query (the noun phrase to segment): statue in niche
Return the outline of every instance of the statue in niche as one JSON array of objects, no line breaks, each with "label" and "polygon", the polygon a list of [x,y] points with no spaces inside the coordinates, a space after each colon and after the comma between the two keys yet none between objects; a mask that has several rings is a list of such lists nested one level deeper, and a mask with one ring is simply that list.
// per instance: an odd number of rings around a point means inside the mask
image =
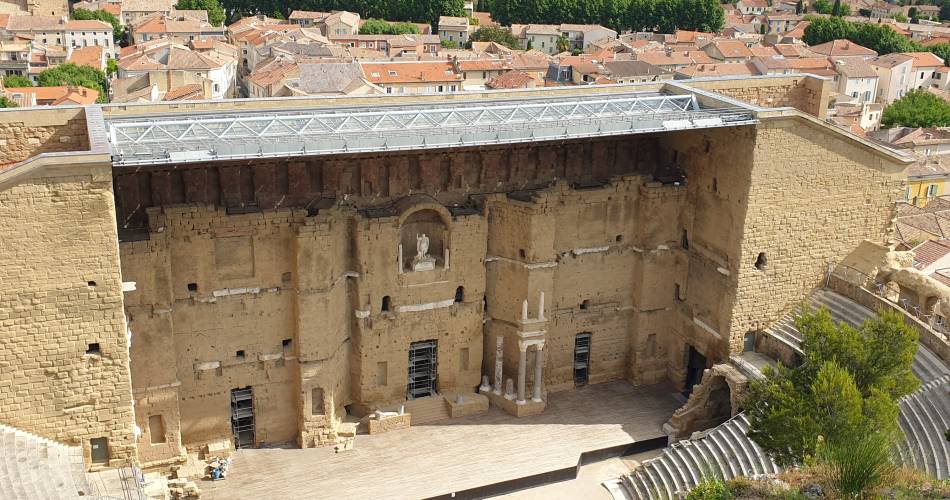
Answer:
[{"label": "statue in niche", "polygon": [[412,267],[413,271],[424,271],[433,270],[435,267],[435,258],[428,255],[429,243],[429,239],[427,235],[423,233],[422,235],[416,234],[417,245],[416,254],[412,261]]}]

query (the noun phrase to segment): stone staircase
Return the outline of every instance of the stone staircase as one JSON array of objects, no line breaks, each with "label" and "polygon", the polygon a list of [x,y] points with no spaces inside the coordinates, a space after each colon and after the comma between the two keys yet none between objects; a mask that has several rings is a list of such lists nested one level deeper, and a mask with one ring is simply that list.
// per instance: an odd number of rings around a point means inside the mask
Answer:
[{"label": "stone staircase", "polygon": [[706,433],[703,437],[678,442],[665,449],[661,456],[645,462],[633,472],[622,477],[619,485],[627,499],[671,499],[695,486],[706,476],[719,477],[729,479],[739,476],[753,477],[780,472],[779,467],[747,436],[748,422],[744,414],[740,414]]},{"label": "stone staircase", "polygon": [[448,405],[444,397],[443,395],[437,395],[406,401],[405,406],[405,411],[411,414],[411,426],[429,423],[450,418]]},{"label": "stone staircase", "polygon": [[57,500],[91,496],[91,491],[85,479],[85,467],[81,448],[70,446],[40,437],[15,428],[0,424],[0,486],[0,498],[12,500],[39,500],[44,499]]},{"label": "stone staircase", "polygon": [[[826,290],[817,290],[808,299],[809,306],[813,309],[827,308],[834,320],[839,322],[843,321],[854,327],[858,327],[866,320],[874,316],[874,312],[836,293]],[[914,360],[912,368],[914,372],[923,383],[929,382],[950,373],[950,367],[928,349],[921,345]],[[801,314],[799,309],[792,313],[788,314],[765,330],[766,333],[788,345],[797,352],[801,352],[802,337],[795,325],[795,320]]]},{"label": "stone staircase", "polygon": [[905,436],[905,443],[899,450],[902,462],[919,470],[927,472],[931,477],[942,478],[950,478],[950,444],[944,434],[950,427],[950,375],[945,375],[939,378],[926,383],[917,391],[901,399],[900,406],[899,424]]}]

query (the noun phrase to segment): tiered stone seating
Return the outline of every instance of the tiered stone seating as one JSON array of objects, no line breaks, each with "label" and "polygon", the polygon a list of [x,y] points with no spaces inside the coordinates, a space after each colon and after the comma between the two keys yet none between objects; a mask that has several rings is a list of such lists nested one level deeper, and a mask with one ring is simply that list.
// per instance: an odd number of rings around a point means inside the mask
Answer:
[{"label": "tiered stone seating", "polygon": [[81,448],[69,446],[0,424],[0,498],[13,500],[26,499],[46,499],[57,500],[90,496],[90,490],[86,482]]},{"label": "tiered stone seating", "polygon": [[899,424],[905,436],[905,445],[899,450],[903,463],[926,472],[933,477],[940,478],[950,477],[950,445],[943,434],[950,426],[950,374],[944,376],[926,383],[916,392],[901,399],[900,403],[901,409]]},{"label": "tiered stone seating", "polygon": [[[814,309],[827,308],[835,321],[843,321],[854,327],[858,327],[866,320],[873,317],[875,313],[843,296],[827,290],[818,290],[809,297],[809,306]],[[912,367],[914,372],[922,382],[927,382],[938,378],[950,372],[950,368],[935,355],[927,349],[921,345],[916,356]],[[795,320],[800,314],[800,309],[787,315],[765,330],[766,333],[787,344],[796,351],[801,352],[802,337],[795,325]]]},{"label": "tiered stone seating", "polygon": [[747,436],[748,424],[745,415],[740,414],[697,439],[680,441],[666,449],[661,456],[643,463],[638,469],[621,479],[621,488],[630,499],[669,499],[695,486],[705,477],[710,476],[728,479],[739,476],[753,477],[779,472],[779,467]]},{"label": "tiered stone seating", "polygon": [[[780,468],[747,436],[748,422],[744,414],[740,414],[729,421],[705,433],[704,437],[681,441],[665,449],[662,455],[644,463],[631,473],[621,478],[618,487],[613,489],[614,495],[619,492],[629,499],[670,499],[698,484],[705,475],[714,475],[729,479],[740,475],[750,477],[778,472]],[[922,383],[921,389],[901,399],[899,424],[905,435],[905,441],[899,451],[902,462],[938,478],[950,477],[950,446],[943,434],[950,426],[950,367],[921,344],[912,368]],[[843,321],[856,327],[875,314],[871,311],[834,292],[820,289],[809,297],[809,305],[813,308],[826,307],[836,321]],[[802,338],[793,321],[800,314],[800,309],[784,317],[765,331],[799,352]]]}]

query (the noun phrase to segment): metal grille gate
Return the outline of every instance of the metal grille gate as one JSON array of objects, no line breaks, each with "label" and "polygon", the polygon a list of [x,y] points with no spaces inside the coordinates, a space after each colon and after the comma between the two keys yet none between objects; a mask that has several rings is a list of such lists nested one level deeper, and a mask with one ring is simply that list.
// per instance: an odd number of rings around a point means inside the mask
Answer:
[{"label": "metal grille gate", "polygon": [[437,361],[437,340],[428,340],[430,341],[415,342],[410,345],[407,393],[408,400],[434,395],[436,391]]},{"label": "metal grille gate", "polygon": [[591,333],[578,333],[575,338],[574,363],[574,380],[576,388],[588,384],[589,372],[589,363],[591,340]]},{"label": "metal grille gate", "polygon": [[253,406],[253,393],[251,387],[231,389],[231,420],[235,449],[250,448],[254,446],[255,440],[255,428]]}]

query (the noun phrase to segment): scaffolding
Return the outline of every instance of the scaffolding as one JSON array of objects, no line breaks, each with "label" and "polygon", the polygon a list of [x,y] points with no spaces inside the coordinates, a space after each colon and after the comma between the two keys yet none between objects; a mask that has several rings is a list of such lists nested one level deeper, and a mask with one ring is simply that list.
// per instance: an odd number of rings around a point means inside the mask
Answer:
[{"label": "scaffolding", "polygon": [[410,345],[409,356],[409,368],[407,388],[407,400],[434,395],[437,391],[436,383],[437,375],[437,340],[428,340],[430,341],[415,342]]},{"label": "scaffolding", "polygon": [[234,112],[108,117],[106,121],[114,165],[197,162],[201,161],[410,150],[531,142],[749,124],[757,122],[753,110],[727,102],[719,102],[723,107],[702,106],[694,93],[673,94],[637,91],[627,93],[484,99],[465,102],[434,101],[426,105],[414,104],[289,109],[285,111],[262,110]]},{"label": "scaffolding", "polygon": [[253,392],[251,387],[231,389],[231,420],[235,449],[248,448],[254,447],[255,443],[255,429],[253,399]]},{"label": "scaffolding", "polygon": [[575,336],[574,365],[574,380],[576,388],[586,385],[589,379],[589,366],[591,339],[591,333],[580,333]]}]

